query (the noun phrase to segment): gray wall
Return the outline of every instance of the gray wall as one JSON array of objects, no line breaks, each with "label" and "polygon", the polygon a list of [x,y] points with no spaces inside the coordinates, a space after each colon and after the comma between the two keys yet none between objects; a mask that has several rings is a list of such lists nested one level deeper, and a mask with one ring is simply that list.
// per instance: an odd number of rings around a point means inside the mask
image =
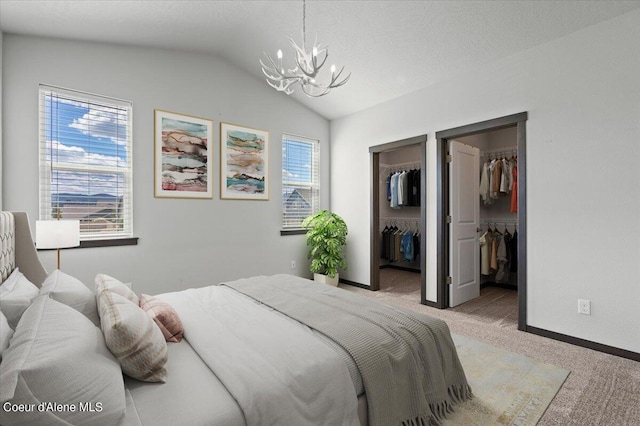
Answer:
[{"label": "gray wall", "polygon": [[[637,49],[640,36],[640,11],[634,11],[541,46],[454,76],[450,79],[331,123],[331,165],[332,183],[349,178],[350,185],[333,185],[331,195],[331,208],[351,224],[347,250],[349,268],[342,277],[369,285],[369,206],[370,194],[369,147],[428,133],[427,153],[427,297],[434,301],[436,286],[436,132],[489,119],[527,111],[527,172],[528,274],[527,323],[532,326],[640,353],[640,225],[640,166],[640,56]],[[578,298],[591,300],[591,316],[577,314]]]},{"label": "gray wall", "polygon": [[[5,34],[3,42],[4,114],[4,188],[2,195],[5,209],[28,211],[33,228],[38,215],[38,83],[45,83],[133,101],[134,235],[140,238],[138,246],[65,250],[62,255],[62,270],[79,278],[92,288],[95,274],[101,272],[132,282],[136,291],[154,294],[259,274],[288,273],[309,277],[304,235],[280,236],[281,210],[281,139],[283,131],[318,138],[321,143],[321,162],[322,207],[328,207],[329,169],[329,125],[328,121],[246,73],[213,56],[164,50],[31,37]],[[153,137],[154,108],[214,119],[214,200],[154,199],[153,174],[154,143]],[[269,157],[270,201],[219,200],[219,125],[221,121],[267,130],[270,135]],[[40,252],[48,271],[56,268],[53,252]],[[289,270],[291,260],[296,260],[297,270]]]},{"label": "gray wall", "polygon": [[3,34],[4,33],[0,32],[0,210],[2,210],[3,202],[1,194],[3,191],[3,169],[2,165],[3,161],[2,133],[3,135],[2,126],[2,100],[3,98],[2,93],[3,93],[2,89],[3,85],[2,84],[3,80],[2,75],[2,66],[3,48],[2,50],[3,42]]}]

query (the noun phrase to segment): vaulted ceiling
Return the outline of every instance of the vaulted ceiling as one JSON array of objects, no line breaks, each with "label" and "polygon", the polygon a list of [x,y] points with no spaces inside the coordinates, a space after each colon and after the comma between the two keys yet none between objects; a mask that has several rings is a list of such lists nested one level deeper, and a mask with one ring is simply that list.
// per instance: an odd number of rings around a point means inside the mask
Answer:
[{"label": "vaulted ceiling", "polygon": [[[292,95],[296,100],[329,119],[342,117],[449,78],[457,74],[551,41],[584,28],[640,8],[640,1],[332,1],[308,0],[306,10],[307,45],[316,37],[322,45],[329,47],[329,62],[344,66],[352,74],[350,82],[321,98],[310,98],[297,91]],[[209,53],[224,59],[259,79],[264,79],[258,60],[267,52],[273,55],[281,47],[286,55],[293,54],[286,38],[291,35],[299,42],[302,37],[302,1],[123,1],[115,0],[93,1],[64,1],[0,0],[0,28],[2,32],[185,50]]]}]

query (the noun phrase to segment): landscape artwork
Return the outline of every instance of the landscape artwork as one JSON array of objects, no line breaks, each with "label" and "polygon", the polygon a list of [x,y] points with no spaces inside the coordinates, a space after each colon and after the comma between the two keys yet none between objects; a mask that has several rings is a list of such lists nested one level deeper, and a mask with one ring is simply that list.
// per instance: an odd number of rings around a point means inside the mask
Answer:
[{"label": "landscape artwork", "polygon": [[221,199],[268,200],[268,142],[269,134],[265,131],[239,126],[227,123],[220,123],[221,133],[220,139],[221,153]]},{"label": "landscape artwork", "polygon": [[211,120],[164,111],[155,109],[155,196],[173,198],[213,198],[211,160],[211,151],[213,124]]}]

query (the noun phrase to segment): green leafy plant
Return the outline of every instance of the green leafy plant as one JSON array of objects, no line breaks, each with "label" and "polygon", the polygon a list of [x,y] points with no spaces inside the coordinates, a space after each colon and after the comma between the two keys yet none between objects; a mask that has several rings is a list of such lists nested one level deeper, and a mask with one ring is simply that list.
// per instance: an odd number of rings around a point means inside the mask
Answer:
[{"label": "green leafy plant", "polygon": [[311,272],[323,274],[328,276],[333,279],[338,272],[338,268],[346,269],[347,265],[345,257],[342,249],[346,242],[346,238],[348,231],[347,226],[343,219],[338,215],[326,210],[322,210],[317,213],[306,218],[302,223],[302,227],[307,229],[306,238],[306,243],[309,248],[308,257],[311,261],[310,268]]}]

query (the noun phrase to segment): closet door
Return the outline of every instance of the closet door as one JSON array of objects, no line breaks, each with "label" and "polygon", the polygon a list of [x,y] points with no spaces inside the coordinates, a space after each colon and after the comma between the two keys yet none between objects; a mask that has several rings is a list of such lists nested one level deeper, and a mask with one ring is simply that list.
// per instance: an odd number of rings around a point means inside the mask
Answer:
[{"label": "closet door", "polygon": [[450,238],[449,245],[450,250],[449,261],[449,269],[452,283],[449,287],[449,297],[450,307],[456,306],[479,296],[480,290],[480,276],[478,232],[480,223],[479,216],[479,149],[451,140],[450,145],[451,160],[449,177],[451,220],[449,234]]}]

